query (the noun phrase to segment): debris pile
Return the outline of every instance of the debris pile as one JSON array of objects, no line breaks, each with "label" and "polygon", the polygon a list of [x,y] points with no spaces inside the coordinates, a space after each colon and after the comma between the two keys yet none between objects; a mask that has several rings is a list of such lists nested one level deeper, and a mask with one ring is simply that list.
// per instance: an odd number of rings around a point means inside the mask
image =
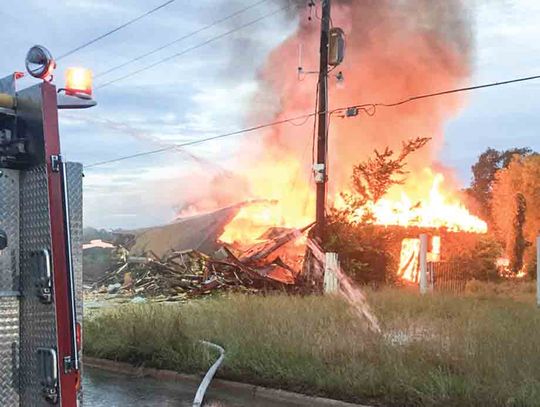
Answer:
[{"label": "debris pile", "polygon": [[208,294],[217,290],[254,291],[276,289],[287,289],[295,285],[299,274],[296,270],[301,270],[301,260],[287,256],[285,263],[282,258],[286,253],[284,246],[300,238],[305,230],[289,230],[283,231],[272,238],[252,247],[237,256],[226,245],[210,256],[196,250],[170,251],[160,257],[152,251],[146,252],[144,256],[131,257],[129,251],[122,246],[118,246],[114,254],[116,259],[115,266],[92,286],[93,291],[98,293],[121,294],[148,297],[157,297],[170,301],[178,301]]}]

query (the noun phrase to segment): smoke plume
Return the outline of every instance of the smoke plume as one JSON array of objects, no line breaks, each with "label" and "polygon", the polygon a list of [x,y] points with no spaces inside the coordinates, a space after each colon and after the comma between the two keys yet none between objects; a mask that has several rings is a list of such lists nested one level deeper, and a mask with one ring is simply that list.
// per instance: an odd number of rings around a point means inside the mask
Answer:
[{"label": "smoke plume", "polygon": [[[465,85],[470,75],[471,63],[471,24],[469,12],[461,0],[333,0],[331,25],[344,29],[346,36],[346,53],[344,62],[329,75],[329,109],[365,103],[393,102],[412,96]],[[355,118],[342,118],[332,114],[329,129],[329,197],[330,201],[348,188],[353,165],[363,160],[376,149],[392,148],[398,150],[404,140],[416,137],[433,137],[432,142],[409,161],[410,178],[403,187],[411,197],[420,199],[428,193],[433,177],[433,169],[440,169],[435,159],[444,141],[444,125],[458,113],[463,103],[462,96],[453,95],[414,102],[391,108],[378,108],[371,117],[362,113]],[[238,158],[238,173],[242,174],[248,187],[243,189],[243,196],[235,196],[236,201],[251,199],[271,199],[280,201],[277,211],[270,216],[272,222],[285,226],[304,226],[314,218],[314,187],[311,175],[314,125],[312,118],[266,129],[262,137],[245,136]],[[306,72],[319,70],[320,2],[310,8],[307,1],[294,1],[287,18],[297,18],[297,29],[270,54],[259,74],[259,90],[253,100],[246,124],[277,121],[315,111],[316,74],[298,74],[299,49],[302,49],[301,67]],[[340,71],[345,79],[341,85],[334,77]],[[400,195],[397,188],[391,194]]]}]

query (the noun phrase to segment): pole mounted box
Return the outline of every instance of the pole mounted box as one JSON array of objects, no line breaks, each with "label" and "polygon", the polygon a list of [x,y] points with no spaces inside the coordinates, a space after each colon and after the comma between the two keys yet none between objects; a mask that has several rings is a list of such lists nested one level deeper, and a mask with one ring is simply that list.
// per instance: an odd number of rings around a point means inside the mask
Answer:
[{"label": "pole mounted box", "polygon": [[340,65],[343,61],[345,56],[345,33],[341,28],[335,27],[329,30],[328,60],[328,65],[332,66],[336,66]]}]

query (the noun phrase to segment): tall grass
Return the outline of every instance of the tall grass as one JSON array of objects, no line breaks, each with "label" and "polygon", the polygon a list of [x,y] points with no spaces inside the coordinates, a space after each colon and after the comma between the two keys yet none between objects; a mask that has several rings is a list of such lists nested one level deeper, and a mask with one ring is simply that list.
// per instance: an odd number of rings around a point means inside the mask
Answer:
[{"label": "tall grass", "polygon": [[532,304],[496,297],[470,295],[466,297],[436,296],[421,297],[414,293],[392,289],[368,293],[369,300],[381,322],[384,334],[380,336],[369,333],[344,301],[332,297],[244,296],[238,295],[181,305],[132,305],[102,312],[85,321],[85,354],[185,372],[196,372],[207,369],[211,355],[196,343],[201,338],[221,344],[226,350],[226,361],[218,373],[221,377],[357,402],[395,406],[540,406],[540,312]]}]

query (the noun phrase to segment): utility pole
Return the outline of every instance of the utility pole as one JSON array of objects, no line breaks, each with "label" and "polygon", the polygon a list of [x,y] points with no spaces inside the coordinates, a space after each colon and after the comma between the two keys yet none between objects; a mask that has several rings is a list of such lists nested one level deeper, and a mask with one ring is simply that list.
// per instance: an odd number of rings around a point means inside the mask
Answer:
[{"label": "utility pole", "polygon": [[318,101],[318,126],[317,149],[317,161],[314,168],[316,185],[316,236],[322,239],[325,233],[326,219],[325,215],[327,188],[327,161],[328,139],[328,121],[329,117],[328,108],[328,72],[330,17],[331,13],[331,0],[322,0],[321,34],[320,49],[320,62],[318,86],[319,92]]}]

